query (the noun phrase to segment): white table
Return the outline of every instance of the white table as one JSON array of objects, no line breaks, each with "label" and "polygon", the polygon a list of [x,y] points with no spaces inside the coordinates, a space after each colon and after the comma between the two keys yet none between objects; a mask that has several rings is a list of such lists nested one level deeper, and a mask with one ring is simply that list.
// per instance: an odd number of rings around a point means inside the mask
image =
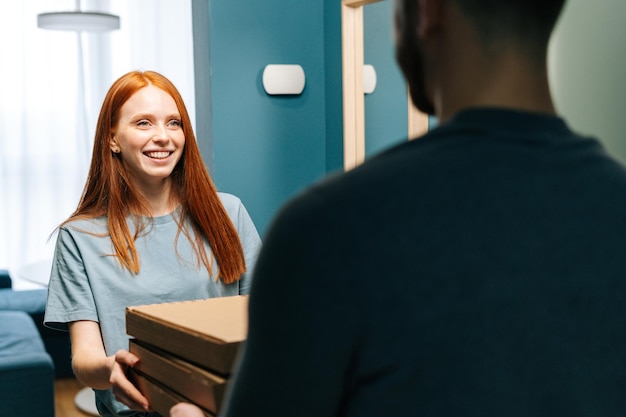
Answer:
[{"label": "white table", "polygon": [[49,282],[52,263],[52,259],[44,259],[23,266],[18,269],[16,273],[11,273],[12,283],[13,290],[22,290],[46,288]]}]

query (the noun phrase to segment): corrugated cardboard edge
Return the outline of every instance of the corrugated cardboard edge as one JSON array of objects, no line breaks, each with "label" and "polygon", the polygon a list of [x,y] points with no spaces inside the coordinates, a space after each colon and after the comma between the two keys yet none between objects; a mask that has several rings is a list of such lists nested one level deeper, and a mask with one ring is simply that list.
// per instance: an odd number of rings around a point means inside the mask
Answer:
[{"label": "corrugated cardboard edge", "polygon": [[130,352],[136,355],[140,360],[135,369],[160,383],[166,387],[199,405],[211,412],[217,414],[221,405],[228,380],[176,357],[154,347],[135,340],[130,340]]},{"label": "corrugated cardboard edge", "polygon": [[[152,409],[163,416],[169,416],[170,409],[176,404],[180,402],[189,402],[189,401],[156,381],[136,370],[131,368],[130,371],[130,378],[148,400]],[[203,413],[207,417],[215,417],[215,415],[202,408]]]}]

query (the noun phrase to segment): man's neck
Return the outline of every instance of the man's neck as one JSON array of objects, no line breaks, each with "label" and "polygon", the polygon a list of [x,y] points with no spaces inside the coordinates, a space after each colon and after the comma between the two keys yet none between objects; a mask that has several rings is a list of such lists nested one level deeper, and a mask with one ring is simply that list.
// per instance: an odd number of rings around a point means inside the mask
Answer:
[{"label": "man's neck", "polygon": [[459,111],[471,107],[500,107],[540,113],[555,114],[555,109],[550,93],[547,71],[543,69],[530,68],[512,57],[502,57],[498,60],[484,66],[459,66],[460,70],[450,74],[450,80],[442,85],[441,89],[435,92],[435,104],[438,118],[443,122]]},{"label": "man's neck", "polygon": [[545,59],[537,58],[536,54],[525,49],[524,45],[518,44],[511,40],[502,39],[499,45],[486,45],[463,14],[458,11],[456,7],[448,7],[447,22],[440,33],[432,38],[427,51],[430,66],[431,82],[431,92],[438,118],[443,123],[458,111],[472,107],[500,107],[535,112],[554,114],[555,110],[549,89],[547,67]]}]

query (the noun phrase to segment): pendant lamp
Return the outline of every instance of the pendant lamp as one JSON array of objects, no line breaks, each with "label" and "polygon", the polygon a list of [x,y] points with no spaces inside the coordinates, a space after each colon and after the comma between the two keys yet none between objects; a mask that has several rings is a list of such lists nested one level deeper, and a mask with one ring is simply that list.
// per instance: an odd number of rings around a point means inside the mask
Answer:
[{"label": "pendant lamp", "polygon": [[39,28],[53,30],[75,31],[96,32],[104,32],[120,29],[120,17],[112,14],[97,12],[80,11],[80,0],[76,0],[76,11],[56,12],[42,13],[37,16],[37,24]]}]

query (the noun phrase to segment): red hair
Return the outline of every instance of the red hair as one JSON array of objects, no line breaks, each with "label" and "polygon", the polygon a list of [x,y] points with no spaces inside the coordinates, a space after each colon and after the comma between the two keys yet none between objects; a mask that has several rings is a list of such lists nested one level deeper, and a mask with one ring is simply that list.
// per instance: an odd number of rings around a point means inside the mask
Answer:
[{"label": "red hair", "polygon": [[[182,208],[181,218],[178,224],[179,230],[189,238],[199,261],[211,272],[211,262],[203,244],[208,242],[219,269],[218,277],[227,284],[237,281],[245,271],[245,260],[242,246],[237,232],[222,204],[202,159],[187,110],[181,95],[171,81],[159,73],[151,71],[133,71],[124,75],[113,83],[104,100],[97,123],[92,158],[87,180],[76,211],[64,223],[81,218],[107,217],[109,234],[115,250],[115,255],[124,267],[135,273],[139,273],[139,260],[134,241],[141,231],[142,225],[132,235],[125,218],[129,215],[151,216],[151,211],[141,193],[134,188],[128,170],[118,155],[111,152],[110,141],[118,123],[121,109],[128,99],[140,89],[149,85],[162,89],[174,99],[181,117],[181,125],[186,138],[181,158],[171,174],[173,196],[179,198]],[[193,238],[183,226],[188,218],[194,233]]]}]

